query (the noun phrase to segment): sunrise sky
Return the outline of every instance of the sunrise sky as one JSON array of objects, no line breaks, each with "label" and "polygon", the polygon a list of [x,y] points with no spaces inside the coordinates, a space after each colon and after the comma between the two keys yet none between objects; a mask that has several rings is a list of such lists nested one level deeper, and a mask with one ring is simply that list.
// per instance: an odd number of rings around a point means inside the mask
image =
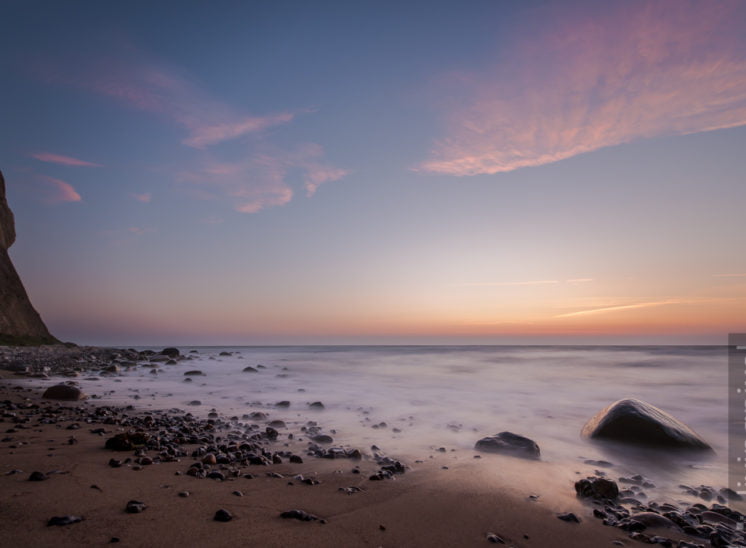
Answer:
[{"label": "sunrise sky", "polygon": [[296,1],[128,2],[7,0],[0,9],[0,161],[19,238],[10,253],[36,308],[57,338],[90,344],[624,343],[725,343],[728,333],[746,330],[746,2],[677,0],[600,2],[458,1]]}]

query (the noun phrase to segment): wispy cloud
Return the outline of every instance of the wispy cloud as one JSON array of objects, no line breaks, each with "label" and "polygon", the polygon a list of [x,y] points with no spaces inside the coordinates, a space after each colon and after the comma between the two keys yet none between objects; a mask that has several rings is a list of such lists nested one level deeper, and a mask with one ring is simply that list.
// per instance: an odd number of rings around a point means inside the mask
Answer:
[{"label": "wispy cloud", "polygon": [[39,76],[49,82],[80,88],[112,99],[131,108],[155,114],[185,128],[189,134],[181,143],[194,148],[204,148],[290,122],[298,113],[288,111],[263,115],[255,115],[215,99],[192,79],[183,75],[176,69],[154,60],[132,47],[122,49],[114,60],[106,58],[64,63],[59,66],[49,63],[35,67]]},{"label": "wispy cloud", "polygon": [[565,281],[566,283],[573,284],[578,284],[594,282],[595,280],[592,278],[576,278],[574,279],[569,279]]},{"label": "wispy cloud", "polygon": [[672,299],[670,300],[654,301],[631,304],[590,309],[557,315],[555,318],[565,318],[583,316],[598,314],[602,314],[619,311],[636,309],[662,306],[676,304],[681,304],[686,301]]},{"label": "wispy cloud", "polygon": [[455,75],[452,79],[454,104],[446,108],[447,136],[437,141],[429,159],[414,169],[457,176],[491,174],[550,163],[604,147],[656,136],[685,134],[746,125],[746,35],[741,24],[746,13],[746,3],[730,0],[714,3],[685,0],[662,0],[654,2],[624,2],[588,13],[571,12],[563,3],[562,12],[550,17],[553,26],[513,42],[508,58],[487,73]]},{"label": "wispy cloud", "polygon": [[150,203],[152,199],[152,197],[151,193],[133,193],[129,195],[135,200],[144,203]]},{"label": "wispy cloud", "polygon": [[90,167],[102,167],[101,164],[94,163],[76,158],[47,152],[37,152],[29,155],[30,157],[43,162],[69,166]]},{"label": "wispy cloud", "polygon": [[43,192],[44,200],[48,203],[53,203],[80,202],[82,199],[79,193],[70,184],[63,180],[43,175],[38,175],[37,178],[43,185]]},{"label": "wispy cloud", "polygon": [[291,152],[265,147],[262,151],[251,153],[248,159],[236,162],[225,162],[210,158],[203,159],[197,168],[179,173],[180,180],[191,185],[201,197],[208,199],[228,197],[236,211],[244,213],[255,213],[265,208],[284,205],[291,201],[295,194],[291,181],[293,175],[298,173],[308,196],[312,195],[321,184],[338,180],[348,174],[347,170],[332,166],[324,161],[324,150],[320,145],[310,143],[301,146]]},{"label": "wispy cloud", "polygon": [[714,274],[713,277],[722,278],[735,278],[746,277],[746,273],[732,273],[730,274]]}]

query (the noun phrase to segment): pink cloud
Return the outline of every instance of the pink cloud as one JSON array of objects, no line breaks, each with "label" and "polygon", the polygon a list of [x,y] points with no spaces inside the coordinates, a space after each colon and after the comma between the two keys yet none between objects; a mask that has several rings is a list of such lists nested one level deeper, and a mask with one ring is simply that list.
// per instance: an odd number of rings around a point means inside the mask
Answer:
[{"label": "pink cloud", "polygon": [[590,14],[568,12],[551,14],[552,26],[513,42],[508,60],[487,73],[453,76],[453,104],[446,108],[446,135],[436,142],[430,158],[414,170],[462,176],[497,173],[554,162],[597,149],[650,137],[687,134],[746,125],[746,36],[740,23],[746,13],[746,3],[734,1],[707,3],[688,0],[664,0],[647,3],[621,3]]},{"label": "pink cloud", "polygon": [[184,140],[183,143],[194,148],[201,148],[236,138],[248,133],[258,132],[271,127],[292,121],[294,114],[288,112],[260,117],[250,117],[234,122],[221,123],[216,125],[190,128],[192,129],[190,137]]},{"label": "pink cloud", "polygon": [[264,151],[251,153],[248,159],[237,162],[228,162],[207,158],[202,159],[198,167],[189,171],[181,172],[179,176],[181,181],[190,185],[192,189],[200,198],[207,199],[227,198],[232,204],[235,210],[244,213],[255,213],[266,208],[285,205],[296,195],[291,182],[295,173],[299,174],[309,197],[323,183],[339,180],[349,172],[324,162],[324,149],[318,144],[306,144],[290,152],[264,147]]},{"label": "pink cloud", "polygon": [[36,72],[46,81],[84,89],[110,98],[131,108],[158,115],[186,129],[189,135],[182,141],[185,145],[196,148],[203,148],[293,121],[296,114],[289,112],[274,113],[262,116],[251,115],[213,98],[191,79],[183,76],[176,70],[154,61],[133,48],[127,48],[116,56],[116,60],[102,59],[95,61],[64,63],[64,72],[59,66],[49,64],[36,68]]},{"label": "pink cloud", "polygon": [[53,203],[78,202],[82,200],[80,194],[68,183],[62,180],[42,175],[37,177],[44,185],[45,202]]},{"label": "pink cloud", "polygon": [[69,166],[94,167],[103,167],[99,164],[98,164],[82,160],[72,157],[66,156],[45,152],[36,152],[29,155],[33,158],[43,162],[52,163]]},{"label": "pink cloud", "polygon": [[147,203],[151,202],[152,198],[152,197],[151,193],[132,193],[130,196],[134,199],[138,201],[143,203]]}]

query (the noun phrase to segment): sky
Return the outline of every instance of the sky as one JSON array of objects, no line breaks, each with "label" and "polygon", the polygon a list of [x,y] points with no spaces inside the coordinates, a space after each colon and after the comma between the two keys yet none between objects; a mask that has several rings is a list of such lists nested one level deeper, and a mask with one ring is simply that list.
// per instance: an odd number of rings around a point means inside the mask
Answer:
[{"label": "sky", "polygon": [[746,5],[741,1],[407,1],[296,1],[130,2],[5,0],[0,8],[0,162],[19,238],[9,252],[36,308],[57,338],[88,345],[204,344],[725,344],[729,332],[746,332]]}]

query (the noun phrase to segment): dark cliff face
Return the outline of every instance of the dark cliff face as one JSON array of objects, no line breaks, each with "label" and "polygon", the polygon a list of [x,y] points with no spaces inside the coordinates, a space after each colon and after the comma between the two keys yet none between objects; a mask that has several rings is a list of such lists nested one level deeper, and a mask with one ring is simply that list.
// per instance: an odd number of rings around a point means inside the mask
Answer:
[{"label": "dark cliff face", "polygon": [[15,241],[14,217],[7,203],[5,192],[5,182],[0,171],[0,344],[23,344],[27,345],[50,344],[59,342],[49,332],[38,314],[31,304],[24,287],[12,263],[7,250]]}]

